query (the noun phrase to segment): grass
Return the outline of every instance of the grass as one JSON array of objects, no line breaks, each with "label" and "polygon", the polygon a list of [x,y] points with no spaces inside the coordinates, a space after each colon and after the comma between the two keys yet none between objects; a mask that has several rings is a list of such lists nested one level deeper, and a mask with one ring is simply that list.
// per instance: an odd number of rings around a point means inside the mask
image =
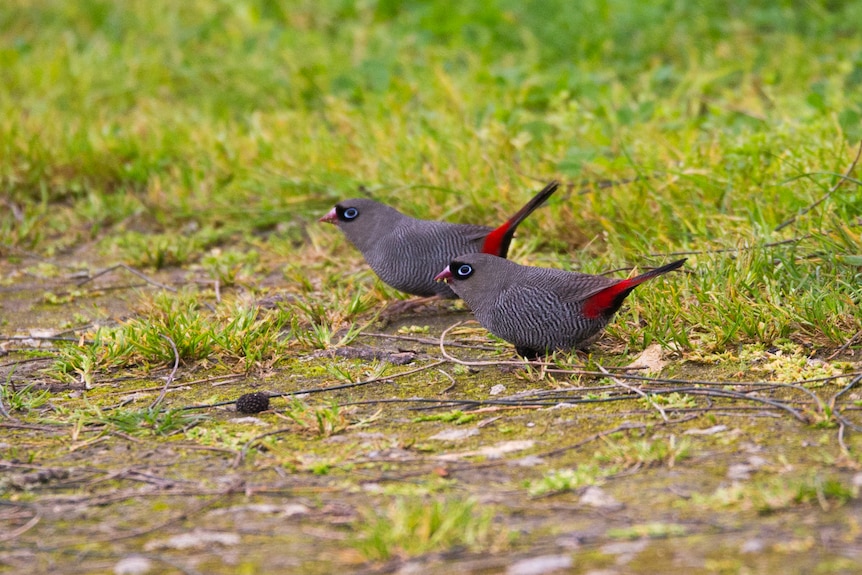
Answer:
[{"label": "grass", "polygon": [[824,512],[845,504],[854,497],[853,488],[846,485],[839,479],[832,477],[825,477],[819,473],[813,473],[806,476],[789,478],[774,476],[748,483],[732,485],[718,490],[710,496],[702,499],[699,503],[710,505],[715,508],[724,508],[735,506],[762,514],[776,513],[797,506],[807,506],[818,505]]},{"label": "grass", "polygon": [[666,440],[625,440],[607,439],[605,448],[595,454],[596,459],[603,463],[609,463],[617,467],[648,466],[658,465],[673,468],[678,461],[690,456],[691,448],[691,442],[686,438],[679,440],[672,435]]},{"label": "grass", "polygon": [[[861,3],[629,1],[443,1],[261,0],[122,3],[99,0],[8,0],[0,15],[0,336],[25,338],[48,330],[68,339],[30,353],[21,339],[0,341],[2,388],[3,465],[41,465],[108,470],[104,480],[74,479],[56,489],[107,489],[131,475],[161,487],[155,473],[198,482],[199,493],[302,498],[315,515],[284,539],[297,542],[304,572],[333,572],[361,563],[440,554],[507,552],[570,533],[602,533],[605,539],[694,539],[699,527],[675,516],[721,510],[733,525],[746,512],[838,512],[859,497],[846,475],[860,465],[854,424],[859,389],[840,391],[857,371],[862,322],[862,187],[858,169],[848,172],[862,138]],[[776,388],[734,387],[737,401],[659,388],[620,404],[620,389],[586,376],[506,366],[512,348],[471,323],[449,333],[459,357],[482,355],[499,367],[442,363],[407,378],[386,359],[356,360],[338,354],[368,342],[389,353],[414,352],[418,367],[438,357],[440,326],[427,316],[394,318],[386,341],[361,334],[383,330],[382,310],[403,295],[380,283],[337,229],[315,222],[339,199],[368,194],[416,217],[489,224],[501,222],[553,177],[564,183],[560,191],[524,223],[509,255],[521,263],[620,276],[687,256],[685,268],[636,289],[585,365],[625,365],[653,342],[663,347],[667,377],[768,382]],[[576,497],[571,491],[602,482],[649,495],[649,509],[627,500],[624,519],[589,529],[542,503]],[[726,487],[724,468],[761,442],[771,462],[829,468],[786,484],[770,476]],[[444,401],[487,398],[498,382],[511,394],[591,385],[574,408],[525,410],[505,400],[478,408]],[[246,390],[306,390],[344,384],[317,403],[301,397],[245,423],[236,423],[230,402]],[[535,442],[517,466],[491,456],[470,460],[487,445],[527,439]],[[771,418],[768,404],[741,405],[743,393],[788,401],[808,423]],[[668,512],[670,491],[637,483],[692,479],[692,497]],[[305,559],[307,550],[355,535],[354,554]],[[164,291],[121,269],[82,283],[113,264],[126,264],[178,292]],[[426,435],[461,425],[468,439],[443,446]],[[681,428],[718,424],[728,428],[690,442]],[[582,442],[586,446],[530,463],[532,453]],[[649,425],[645,433],[600,434],[620,422]],[[175,361],[180,363],[164,404],[151,407]],[[114,465],[151,465],[143,476],[120,473]],[[27,522],[4,514],[12,536]],[[779,385],[802,380],[812,397]],[[212,404],[203,418],[180,408]],[[554,361],[565,365],[584,358],[560,353]],[[414,411],[413,397],[440,411]],[[852,517],[838,528],[855,534]],[[247,532],[272,532],[265,522]],[[381,378],[378,386],[347,386]]]},{"label": "grass", "polygon": [[277,361],[289,346],[289,341],[281,337],[281,330],[289,320],[286,315],[276,312],[268,313],[238,305],[211,315],[204,312],[202,302],[194,293],[174,294],[163,293],[151,298],[142,300],[136,316],[116,327],[99,329],[93,335],[94,339],[90,345],[71,345],[63,347],[54,366],[54,373],[66,381],[73,377],[91,382],[96,374],[113,368],[137,366],[146,371],[156,367],[172,364],[174,359],[173,341],[179,360],[187,363],[212,358],[232,369],[244,371],[261,370]]},{"label": "grass", "polygon": [[349,426],[350,422],[338,404],[333,401],[327,406],[314,408],[295,398],[288,406],[285,417],[292,421],[304,432],[314,436],[325,437],[344,432]]},{"label": "grass", "polygon": [[[333,231],[309,228],[309,221],[335,199],[355,194],[358,186],[418,217],[496,222],[544,179],[584,181],[639,179],[580,196],[558,197],[528,222],[513,256],[521,261],[597,272],[622,266],[660,263],[669,252],[692,251],[685,273],[639,290],[608,332],[634,349],[656,342],[688,348],[718,347],[796,336],[823,345],[838,345],[858,331],[860,229],[854,219],[862,210],[859,182],[851,179],[810,212],[800,213],[837,183],[859,138],[860,44],[847,26],[859,12],[854,2],[800,10],[767,2],[735,3],[719,8],[668,2],[642,7],[619,1],[583,4],[464,3],[438,23],[436,4],[295,3],[241,2],[229,7],[197,2],[130,7],[92,0],[71,7],[49,0],[34,4],[13,1],[6,11],[0,112],[3,147],[0,176],[16,209],[0,216],[0,239],[7,250],[34,250],[47,256],[85,241],[112,260],[151,269],[202,264],[206,275],[230,287],[274,268],[279,253],[299,249],[300,274],[314,285],[317,268],[339,277],[359,264],[355,253]],[[305,342],[320,347],[347,342],[333,334],[341,328],[323,322],[310,329]],[[382,297],[366,272],[353,293],[367,310]],[[342,307],[344,293],[335,301],[301,301],[300,306]],[[797,214],[794,224],[775,229]]]},{"label": "grass", "polygon": [[495,544],[505,541],[505,534],[495,533],[492,527],[493,513],[487,509],[478,509],[475,502],[468,500],[453,499],[429,501],[415,498],[399,498],[381,512],[370,512],[360,527],[361,531],[356,543],[357,548],[366,556],[372,559],[388,559],[394,556],[411,556],[463,546],[475,551],[490,551]]},{"label": "grass", "polygon": [[615,468],[602,469],[594,465],[583,465],[573,469],[552,470],[539,479],[531,482],[528,486],[530,496],[539,496],[579,489],[583,487],[602,484],[607,476],[617,472]]}]

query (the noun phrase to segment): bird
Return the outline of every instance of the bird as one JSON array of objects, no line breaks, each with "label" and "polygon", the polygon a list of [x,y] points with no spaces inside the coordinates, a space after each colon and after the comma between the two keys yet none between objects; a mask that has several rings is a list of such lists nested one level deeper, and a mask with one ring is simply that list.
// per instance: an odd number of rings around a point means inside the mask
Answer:
[{"label": "bird", "polygon": [[564,271],[557,269],[526,266],[492,255],[472,253],[460,256],[452,260],[434,279],[445,281],[466,303],[482,326],[493,334],[514,345],[518,354],[528,359],[535,359],[557,350],[584,349],[596,339],[622,305],[624,300],[635,287],[651,279],[681,267],[686,260],[681,259],[629,279],[614,279],[603,276]]},{"label": "bird", "polygon": [[481,252],[505,258],[517,226],[553,194],[560,185],[556,180],[548,184],[515,214],[496,229],[486,226],[417,219],[404,214],[390,206],[367,198],[349,199],[340,202],[318,221],[335,224],[362,254],[367,263],[382,281],[393,288],[411,295],[452,299],[459,297],[446,284],[434,281],[435,274],[453,259],[461,254]]}]

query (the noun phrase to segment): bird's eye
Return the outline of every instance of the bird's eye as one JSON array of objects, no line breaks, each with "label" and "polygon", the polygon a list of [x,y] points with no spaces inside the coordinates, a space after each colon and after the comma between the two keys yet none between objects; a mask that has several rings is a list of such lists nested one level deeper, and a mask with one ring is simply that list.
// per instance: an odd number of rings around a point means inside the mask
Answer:
[{"label": "bird's eye", "polygon": [[456,270],[456,275],[460,278],[464,278],[469,277],[473,272],[473,267],[467,264],[461,264]]},{"label": "bird's eye", "polygon": [[359,214],[359,210],[353,207],[348,207],[343,212],[343,217],[348,220],[356,218]]}]

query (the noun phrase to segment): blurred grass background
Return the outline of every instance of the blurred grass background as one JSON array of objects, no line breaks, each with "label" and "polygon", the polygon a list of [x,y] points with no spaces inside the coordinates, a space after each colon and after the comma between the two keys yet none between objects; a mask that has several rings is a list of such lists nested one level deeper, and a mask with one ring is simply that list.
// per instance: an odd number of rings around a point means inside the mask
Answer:
[{"label": "blurred grass background", "polygon": [[[775,227],[826,194],[848,167],[862,134],[862,2],[736,1],[722,2],[593,0],[585,1],[225,1],[147,2],[6,0],[0,17],[0,247],[12,258],[20,248],[51,256],[93,245],[107,258],[157,268],[197,261],[211,248],[229,245],[285,256],[310,244],[355,263],[360,257],[334,235],[305,228],[338,198],[356,195],[359,187],[415,216],[477,222],[498,222],[554,176],[574,185],[526,222],[514,258],[596,272],[672,252],[755,247],[798,237],[804,240],[776,247],[698,255],[689,262],[698,271],[670,296],[644,293],[618,332],[635,342],[641,312],[669,319],[642,337],[693,345],[690,333],[710,333],[703,341],[725,345],[740,338],[767,341],[799,332],[838,343],[859,330],[861,190],[857,181],[845,184],[818,207],[778,232]],[[171,257],[140,255],[161,242]],[[606,189],[590,183],[631,180]]]}]

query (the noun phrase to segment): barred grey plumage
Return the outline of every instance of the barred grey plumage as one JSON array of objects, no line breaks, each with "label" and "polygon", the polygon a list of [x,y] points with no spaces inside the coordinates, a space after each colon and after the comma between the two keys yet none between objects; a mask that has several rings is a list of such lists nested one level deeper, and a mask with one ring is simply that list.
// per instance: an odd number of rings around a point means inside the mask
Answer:
[{"label": "barred grey plumage", "polygon": [[504,224],[496,228],[479,225],[460,224],[418,219],[408,216],[387,205],[368,199],[351,199],[340,202],[320,220],[335,224],[342,230],[347,238],[363,255],[366,261],[383,282],[401,291],[418,296],[440,296],[446,298],[459,297],[444,283],[434,281],[434,276],[455,257],[461,254],[486,251],[505,258],[512,237],[518,225],[557,189],[559,183],[551,182]]},{"label": "barred grey plumage", "polygon": [[580,349],[592,343],[622,304],[626,296],[640,283],[682,266],[686,259],[679,260],[630,279],[620,280],[599,276],[552,269],[526,266],[485,254],[474,254],[456,257],[436,279],[446,279],[450,286],[469,306],[477,319],[488,331],[513,344],[520,355],[534,357],[556,350]]}]

